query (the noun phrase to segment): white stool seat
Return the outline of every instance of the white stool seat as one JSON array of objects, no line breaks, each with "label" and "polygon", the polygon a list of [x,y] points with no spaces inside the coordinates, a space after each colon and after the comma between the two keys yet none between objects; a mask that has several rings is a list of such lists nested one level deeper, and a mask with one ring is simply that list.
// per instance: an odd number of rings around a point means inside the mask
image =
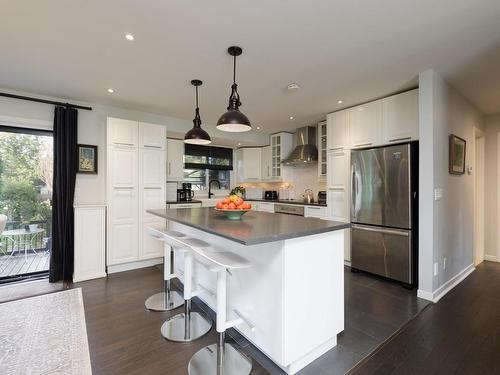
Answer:
[{"label": "white stool seat", "polygon": [[188,246],[194,249],[202,249],[209,248],[211,245],[208,243],[202,240],[194,238],[188,238],[184,239],[181,239],[181,242],[187,246]]},{"label": "white stool seat", "polygon": [[198,248],[194,248],[195,253],[209,262],[226,269],[241,269],[250,267],[251,263],[246,259],[235,253],[222,250],[224,249],[212,248],[202,249]]}]

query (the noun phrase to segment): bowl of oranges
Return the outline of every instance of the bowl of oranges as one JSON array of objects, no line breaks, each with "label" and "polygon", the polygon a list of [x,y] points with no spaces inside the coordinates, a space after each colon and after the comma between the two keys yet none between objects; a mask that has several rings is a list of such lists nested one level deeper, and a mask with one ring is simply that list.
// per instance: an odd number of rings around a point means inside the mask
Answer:
[{"label": "bowl of oranges", "polygon": [[250,211],[252,207],[250,203],[245,202],[244,199],[237,195],[231,195],[219,201],[218,201],[214,209],[223,213],[227,219],[238,220],[247,212]]}]

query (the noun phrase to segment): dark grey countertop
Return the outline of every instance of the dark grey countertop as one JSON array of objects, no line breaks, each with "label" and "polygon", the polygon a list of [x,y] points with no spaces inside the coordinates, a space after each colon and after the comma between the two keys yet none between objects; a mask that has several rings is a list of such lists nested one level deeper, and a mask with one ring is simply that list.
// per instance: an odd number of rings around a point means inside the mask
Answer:
[{"label": "dark grey countertop", "polygon": [[241,220],[229,220],[221,213],[212,208],[191,208],[189,209],[163,209],[147,210],[148,213],[216,235],[246,245],[251,245],[271,242],[317,234],[349,228],[351,224],[312,218],[306,218],[301,216],[269,213],[265,212],[250,211],[243,215]]},{"label": "dark grey countertop", "polygon": [[313,206],[327,207],[327,203],[320,203],[316,202],[312,203],[307,203],[303,201],[299,200],[276,200],[256,199],[246,199],[246,201],[252,201],[261,202],[290,204],[300,205]]}]

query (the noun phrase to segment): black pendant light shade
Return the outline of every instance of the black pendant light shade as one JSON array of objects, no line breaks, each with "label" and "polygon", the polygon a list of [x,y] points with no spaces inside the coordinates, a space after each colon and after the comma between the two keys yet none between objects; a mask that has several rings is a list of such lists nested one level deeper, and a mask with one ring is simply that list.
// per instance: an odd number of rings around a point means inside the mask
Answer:
[{"label": "black pendant light shade", "polygon": [[198,101],[198,86],[202,86],[202,81],[196,79],[191,81],[191,83],[196,89],[196,104],[195,117],[193,120],[193,128],[186,133],[184,139],[184,143],[203,145],[209,144],[211,143],[211,139],[209,135],[206,131],[201,128],[201,120],[199,112]]},{"label": "black pendant light shade", "polygon": [[251,124],[247,117],[239,111],[239,106],[241,106],[239,95],[237,91],[236,76],[236,56],[242,55],[242,49],[236,46],[228,47],[228,53],[234,57],[233,70],[233,78],[232,91],[229,100],[229,104],[227,108],[228,111],[219,118],[217,125],[217,129],[229,132],[243,132],[251,130]]}]

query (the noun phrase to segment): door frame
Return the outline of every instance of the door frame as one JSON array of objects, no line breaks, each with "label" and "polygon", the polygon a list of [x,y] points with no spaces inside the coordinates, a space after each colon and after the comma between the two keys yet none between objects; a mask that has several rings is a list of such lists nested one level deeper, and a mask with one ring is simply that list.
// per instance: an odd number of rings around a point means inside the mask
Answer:
[{"label": "door frame", "polygon": [[[473,259],[474,265],[476,266],[484,261],[485,255],[485,135],[483,131],[475,127],[474,128],[474,145],[473,161],[474,195],[474,210]],[[477,155],[479,151],[481,154]]]}]

